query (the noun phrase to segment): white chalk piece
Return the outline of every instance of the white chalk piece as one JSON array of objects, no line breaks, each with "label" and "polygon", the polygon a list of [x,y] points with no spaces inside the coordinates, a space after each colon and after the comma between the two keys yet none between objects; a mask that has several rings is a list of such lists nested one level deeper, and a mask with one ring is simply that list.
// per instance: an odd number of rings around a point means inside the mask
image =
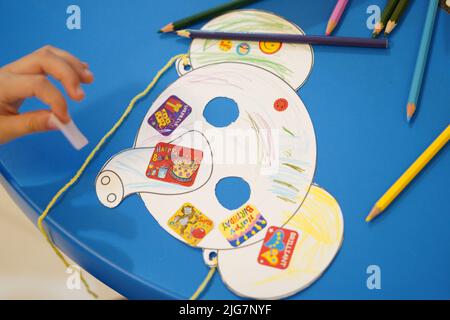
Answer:
[{"label": "white chalk piece", "polygon": [[54,114],[51,114],[49,121],[52,124],[56,126],[73,146],[75,149],[80,150],[88,144],[88,140],[81,132],[77,127],[73,121],[73,120],[66,124],[62,123]]}]

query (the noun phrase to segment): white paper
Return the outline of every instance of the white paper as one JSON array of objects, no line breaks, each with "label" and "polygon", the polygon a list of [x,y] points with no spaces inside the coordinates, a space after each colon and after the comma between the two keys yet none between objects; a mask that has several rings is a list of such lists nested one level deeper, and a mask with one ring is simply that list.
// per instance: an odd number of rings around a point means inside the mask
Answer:
[{"label": "white paper", "polygon": [[[176,63],[180,78],[163,91],[150,107],[142,123],[132,147],[113,156],[100,171],[96,181],[97,196],[103,205],[113,208],[121,204],[127,196],[138,194],[143,200],[148,211],[168,234],[189,245],[204,249],[204,256],[209,257],[210,252],[217,252],[217,260],[204,260],[208,266],[217,264],[224,283],[238,295],[259,299],[278,299],[294,294],[310,285],[323,273],[339,250],[343,237],[343,218],[337,201],[323,189],[312,184],[316,166],[316,139],[312,123],[306,108],[296,91],[306,80],[312,69],[313,61],[312,47],[305,45],[294,45],[209,41],[195,39],[190,48],[191,70],[185,70],[180,62]],[[189,186],[172,183],[154,175],[153,153],[161,142],[191,148],[204,153],[194,182]],[[271,13],[254,10],[232,11],[211,21],[204,26],[204,30],[275,32],[304,34],[300,28],[288,21]],[[284,228],[298,232],[299,238],[288,269],[282,270],[258,263],[258,255],[267,231],[271,226]],[[192,108],[191,112],[167,137],[154,128],[149,121],[173,95]],[[248,183],[251,190],[249,198],[241,208],[230,210],[222,206],[216,197],[216,186],[224,177],[239,177]],[[239,108],[239,117],[226,128],[214,128],[203,116],[204,108],[217,97],[231,99]],[[238,212],[260,214],[264,219],[235,229],[236,239],[230,236],[226,222],[231,223]],[[211,224],[209,228],[186,229],[204,215]],[[186,236],[185,230],[198,233],[195,241]],[[163,112],[158,114],[159,119],[165,121]],[[202,214],[191,215],[196,210]],[[181,229],[173,228],[175,222]]]},{"label": "white paper", "polygon": [[66,138],[72,145],[75,149],[80,150],[88,144],[88,140],[77,127],[73,121],[73,120],[66,124],[63,123],[52,113],[49,120],[52,123],[61,131]]}]

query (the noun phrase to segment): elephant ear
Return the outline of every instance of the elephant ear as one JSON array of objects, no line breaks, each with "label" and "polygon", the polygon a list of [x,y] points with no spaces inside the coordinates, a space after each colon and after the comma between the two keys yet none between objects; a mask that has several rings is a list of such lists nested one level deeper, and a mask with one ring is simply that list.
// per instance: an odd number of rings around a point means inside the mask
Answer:
[{"label": "elephant ear", "polygon": [[238,295],[244,297],[258,299],[280,299],[293,295],[306,288],[319,278],[335,257],[341,246],[343,238],[344,223],[341,210],[337,201],[325,190],[313,184],[298,213],[293,216],[284,226],[269,226],[265,239],[249,246],[231,250],[218,250],[218,266],[222,279],[229,289]]}]

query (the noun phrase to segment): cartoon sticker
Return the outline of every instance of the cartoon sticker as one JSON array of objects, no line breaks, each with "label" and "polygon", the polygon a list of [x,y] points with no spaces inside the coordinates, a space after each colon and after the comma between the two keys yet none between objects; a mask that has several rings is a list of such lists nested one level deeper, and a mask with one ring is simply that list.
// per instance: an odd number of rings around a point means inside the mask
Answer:
[{"label": "cartoon sticker", "polygon": [[260,42],[259,43],[259,47],[262,52],[269,55],[273,54],[279,51],[282,47],[282,43],[278,42],[266,42],[262,41]]},{"label": "cartoon sticker", "polygon": [[245,55],[249,54],[250,50],[250,45],[247,43],[241,43],[237,46],[236,50],[237,54],[244,56]]},{"label": "cartoon sticker", "polygon": [[205,215],[191,204],[186,202],[168,221],[168,226],[185,240],[190,246],[195,246],[213,229],[214,225],[212,220],[211,220]]},{"label": "cartoon sticker", "polygon": [[169,136],[188,116],[191,112],[192,108],[179,98],[173,95],[168,98],[158,110],[149,118],[148,123],[162,135],[165,136]]},{"label": "cartoon sticker", "polygon": [[232,41],[228,40],[221,40],[219,43],[219,47],[222,51],[227,52],[231,50],[232,46]]},{"label": "cartoon sticker", "polygon": [[274,102],[274,106],[275,110],[280,111],[285,111],[288,107],[288,102],[287,100],[283,98],[279,98]]},{"label": "cartoon sticker", "polygon": [[295,246],[299,237],[296,231],[275,227],[271,226],[268,230],[258,257],[258,261],[260,264],[280,269],[287,269],[294,251]]},{"label": "cartoon sticker", "polygon": [[265,219],[257,209],[253,205],[249,204],[244,206],[237,211],[230,217],[221,222],[219,228],[221,232],[228,241],[233,247],[237,247],[259,232],[266,227],[267,223]]},{"label": "cartoon sticker", "polygon": [[147,169],[146,174],[148,178],[189,187],[194,184],[203,156],[203,151],[179,146],[172,144],[160,142],[156,146]]}]

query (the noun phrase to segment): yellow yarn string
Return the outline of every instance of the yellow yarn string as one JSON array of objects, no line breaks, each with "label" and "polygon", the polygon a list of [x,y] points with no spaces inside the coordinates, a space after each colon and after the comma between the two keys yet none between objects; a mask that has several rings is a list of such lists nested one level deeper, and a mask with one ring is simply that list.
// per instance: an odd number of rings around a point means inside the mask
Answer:
[{"label": "yellow yarn string", "polygon": [[183,66],[188,66],[189,64],[189,59],[187,55],[183,55],[181,58],[183,63]]},{"label": "yellow yarn string", "polygon": [[213,276],[215,272],[217,267],[215,266],[213,267],[212,267],[203,281],[196,291],[191,297],[190,300],[196,300],[205,289],[208,284]]},{"label": "yellow yarn string", "polygon": [[[185,54],[180,54],[171,58],[167,63],[156,75],[146,89],[137,95],[132,99],[120,118],[106,134],[102,138],[88,156],[80,168],[67,184],[65,185],[56,193],[38,219],[38,227],[41,232],[54,251],[66,267],[67,268],[71,265],[66,259],[61,252],[51,240],[44,228],[43,222],[60,197],[73,185],[77,182],[98,151],[101,149],[104,144],[117,130],[122,124],[139,100],[146,96],[155,85],[163,74],[170,68],[177,59],[182,58],[185,62],[188,56]],[[98,298],[97,294],[92,291],[88,283],[80,271],[80,278],[88,293],[95,298]]]}]

